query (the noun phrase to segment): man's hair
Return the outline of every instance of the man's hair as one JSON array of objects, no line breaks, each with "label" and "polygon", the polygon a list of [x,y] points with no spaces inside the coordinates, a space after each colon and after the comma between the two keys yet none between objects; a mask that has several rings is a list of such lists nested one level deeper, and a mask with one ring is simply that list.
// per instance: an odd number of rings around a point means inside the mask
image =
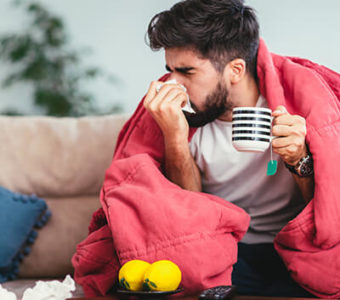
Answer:
[{"label": "man's hair", "polygon": [[219,72],[223,72],[224,68],[228,62],[236,58],[240,58],[245,60],[248,72],[256,78],[256,60],[259,41],[259,25],[254,11],[251,7],[245,6],[243,0],[184,0],[174,5],[170,10],[164,11],[154,16],[150,22],[148,28],[148,36],[151,49],[155,50],[179,47],[188,48],[197,52],[204,58],[209,59],[214,66]]}]

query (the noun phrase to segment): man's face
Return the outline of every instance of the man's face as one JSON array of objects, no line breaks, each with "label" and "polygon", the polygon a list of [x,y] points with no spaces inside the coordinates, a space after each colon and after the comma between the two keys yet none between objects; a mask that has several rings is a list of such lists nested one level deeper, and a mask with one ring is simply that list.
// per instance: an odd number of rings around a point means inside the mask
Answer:
[{"label": "man's face", "polygon": [[166,67],[171,73],[170,79],[176,79],[178,83],[182,84],[186,87],[190,100],[192,106],[196,112],[196,114],[185,113],[187,119],[190,126],[195,127],[199,127],[213,121],[232,109],[233,105],[228,100],[228,90],[224,80],[223,75],[216,70],[211,63],[210,60],[199,57],[197,53],[191,50],[182,48],[165,49]]}]

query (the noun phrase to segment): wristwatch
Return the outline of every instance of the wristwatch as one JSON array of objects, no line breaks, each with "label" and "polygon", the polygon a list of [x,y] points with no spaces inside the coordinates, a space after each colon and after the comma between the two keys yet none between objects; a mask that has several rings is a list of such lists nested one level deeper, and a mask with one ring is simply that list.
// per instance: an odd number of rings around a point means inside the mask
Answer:
[{"label": "wristwatch", "polygon": [[310,152],[308,152],[306,156],[300,159],[298,163],[295,165],[290,165],[286,163],[285,164],[285,165],[289,171],[301,177],[307,177],[313,174],[314,172],[313,164],[313,160],[312,156]]}]

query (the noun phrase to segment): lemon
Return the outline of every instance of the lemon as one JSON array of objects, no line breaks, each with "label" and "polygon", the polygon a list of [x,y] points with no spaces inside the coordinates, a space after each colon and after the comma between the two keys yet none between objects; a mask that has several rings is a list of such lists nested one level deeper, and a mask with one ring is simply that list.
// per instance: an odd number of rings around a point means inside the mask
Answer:
[{"label": "lemon", "polygon": [[150,264],[150,263],[140,260],[132,260],[127,262],[120,268],[118,276],[120,286],[127,289],[128,290],[134,291],[138,291],[142,290],[145,272],[149,268]]},{"label": "lemon", "polygon": [[176,290],[180,284],[182,275],[180,269],[176,264],[171,261],[167,260],[160,260],[151,264],[151,265],[145,272],[143,288],[147,290],[160,291],[169,291]]}]

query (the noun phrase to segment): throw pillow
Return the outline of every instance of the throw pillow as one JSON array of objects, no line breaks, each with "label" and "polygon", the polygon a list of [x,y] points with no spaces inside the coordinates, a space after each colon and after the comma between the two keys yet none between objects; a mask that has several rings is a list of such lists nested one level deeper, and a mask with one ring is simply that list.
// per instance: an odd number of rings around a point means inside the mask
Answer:
[{"label": "throw pillow", "polygon": [[19,271],[19,265],[25,255],[29,254],[30,250],[30,245],[33,244],[38,234],[35,229],[43,227],[46,223],[51,215],[44,200],[34,195],[26,195],[13,192],[2,187],[0,187],[0,283],[10,280],[15,279]]}]

